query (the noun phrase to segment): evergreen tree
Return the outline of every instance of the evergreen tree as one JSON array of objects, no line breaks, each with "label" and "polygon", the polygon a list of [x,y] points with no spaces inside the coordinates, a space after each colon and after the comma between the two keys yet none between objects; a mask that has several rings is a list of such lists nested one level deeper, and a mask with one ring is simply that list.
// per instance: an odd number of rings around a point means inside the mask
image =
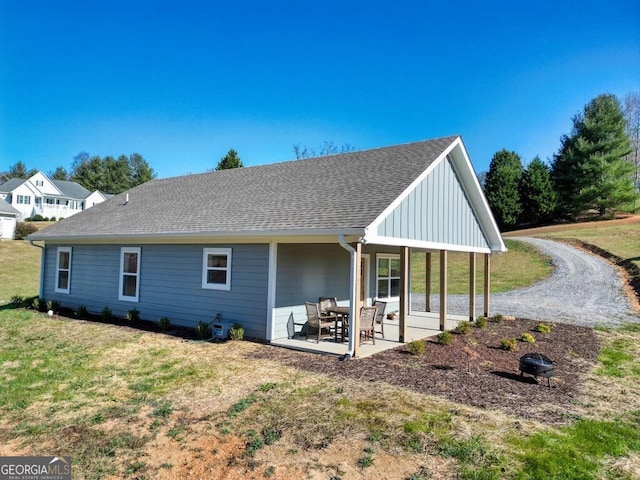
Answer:
[{"label": "evergreen tree", "polygon": [[105,184],[104,180],[106,175],[103,162],[100,156],[96,156],[90,157],[87,152],[82,152],[75,157],[71,175],[71,179],[91,191],[99,190],[106,193],[114,193],[104,189]]},{"label": "evergreen tree", "polygon": [[6,179],[14,178],[27,179],[34,175],[38,171],[34,169],[28,170],[25,163],[19,160],[17,163],[10,167],[6,175]]},{"label": "evergreen tree", "polygon": [[143,157],[143,156],[137,153],[134,153],[129,156],[129,161],[130,183],[129,188],[132,188],[138,185],[142,184],[155,178],[156,176],[154,171]]},{"label": "evergreen tree", "polygon": [[520,195],[523,208],[522,219],[535,223],[550,217],[555,210],[556,204],[556,194],[551,177],[550,169],[536,156],[524,171],[521,183]]},{"label": "evergreen tree", "polygon": [[215,170],[217,171],[221,170],[239,168],[245,167],[244,166],[236,151],[234,149],[230,149],[226,155],[222,157],[217,166]]},{"label": "evergreen tree", "polygon": [[596,209],[601,216],[634,198],[634,188],[631,175],[633,167],[624,157],[632,151],[625,130],[625,121],[618,101],[614,95],[599,95],[584,107],[584,111],[573,118],[573,128],[571,134],[563,136],[560,149],[553,162],[552,171],[558,194],[559,213],[574,216],[592,209]]},{"label": "evergreen tree", "polygon": [[504,149],[495,154],[491,160],[490,167],[485,180],[485,195],[495,218],[498,224],[501,228],[514,226],[516,223],[522,210],[522,205],[520,200],[519,187],[523,172],[520,156],[515,152]]},{"label": "evergreen tree", "polygon": [[58,166],[55,171],[50,173],[49,176],[54,180],[61,180],[65,181],[69,180],[69,176],[66,170],[62,166]]}]

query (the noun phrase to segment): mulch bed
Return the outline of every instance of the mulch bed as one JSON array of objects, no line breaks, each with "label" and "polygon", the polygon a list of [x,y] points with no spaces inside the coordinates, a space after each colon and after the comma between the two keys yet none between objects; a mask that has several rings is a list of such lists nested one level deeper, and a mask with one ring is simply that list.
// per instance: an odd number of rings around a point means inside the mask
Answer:
[{"label": "mulch bed", "polygon": [[[496,409],[525,418],[551,423],[564,423],[571,418],[571,405],[579,401],[584,376],[592,367],[600,349],[599,339],[593,329],[558,323],[552,324],[551,334],[544,334],[533,331],[538,321],[523,319],[511,319],[498,323],[491,321],[486,329],[474,328],[471,334],[454,334],[454,343],[448,346],[440,345],[435,338],[426,340],[427,347],[425,356],[414,356],[405,345],[366,358],[341,361],[335,357],[276,348],[263,353],[265,358],[301,369],[338,377],[349,377],[372,382],[383,382],[468,405],[488,409]],[[556,363],[550,389],[545,378],[537,380],[527,374],[521,376],[519,370],[519,358],[529,352],[541,352]],[[500,348],[501,338],[518,338],[525,332],[533,334],[536,343],[517,341],[518,351],[510,352]]]}]

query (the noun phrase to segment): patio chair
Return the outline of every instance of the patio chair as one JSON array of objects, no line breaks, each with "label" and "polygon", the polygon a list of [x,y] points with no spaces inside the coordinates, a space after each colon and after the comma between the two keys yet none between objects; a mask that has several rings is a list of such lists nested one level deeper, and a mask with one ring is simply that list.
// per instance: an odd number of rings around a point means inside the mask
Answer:
[{"label": "patio chair", "polygon": [[329,336],[331,336],[331,329],[333,328],[337,340],[337,332],[336,327],[337,319],[337,315],[321,315],[318,304],[309,302],[305,302],[306,314],[307,314],[306,335],[306,339],[309,339],[309,332],[311,328],[315,328],[317,331],[317,344],[322,337],[322,330],[329,330]]},{"label": "patio chair", "polygon": [[380,330],[376,330],[375,333],[380,333],[384,339],[384,320],[386,307],[387,303],[385,302],[376,300],[373,305],[377,307],[376,317],[375,322],[375,326],[380,328]]},{"label": "patio chair", "polygon": [[361,342],[363,338],[366,340],[370,338],[375,346],[375,320],[376,316],[377,308],[376,306],[371,306],[369,307],[362,307],[360,311],[359,324],[359,338]]},{"label": "patio chair", "polygon": [[337,305],[337,298],[335,297],[320,297],[319,300],[319,305],[320,313],[324,315],[325,314],[327,313],[327,309],[338,306]]}]

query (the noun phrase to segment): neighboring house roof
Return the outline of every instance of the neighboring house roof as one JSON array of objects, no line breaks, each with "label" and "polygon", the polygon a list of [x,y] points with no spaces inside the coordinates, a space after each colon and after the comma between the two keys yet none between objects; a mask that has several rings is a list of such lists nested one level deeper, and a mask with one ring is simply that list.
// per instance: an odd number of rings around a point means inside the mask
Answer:
[{"label": "neighboring house roof", "polygon": [[[442,160],[455,146],[464,149],[460,137],[453,136],[426,141],[330,156],[212,172],[150,181],[38,232],[28,238],[36,240],[153,237],[263,237],[309,235],[365,235],[365,230],[437,160]],[[504,245],[490,213],[478,217],[492,233],[488,234],[492,249],[503,250]],[[478,182],[467,158],[469,184],[484,201]],[[485,202],[480,208],[489,209]]]},{"label": "neighboring house roof", "polygon": [[57,189],[61,191],[63,197],[67,198],[76,199],[84,199],[92,193],[90,191],[79,184],[75,182],[58,180],[50,180],[55,185]]},{"label": "neighboring house roof", "polygon": [[21,212],[16,209],[2,199],[0,199],[0,214],[10,215],[17,216],[21,215]]},{"label": "neighboring house roof", "polygon": [[9,193],[11,192],[21,185],[27,181],[26,179],[15,178],[11,178],[6,182],[4,184],[0,185],[0,192],[5,193]]}]

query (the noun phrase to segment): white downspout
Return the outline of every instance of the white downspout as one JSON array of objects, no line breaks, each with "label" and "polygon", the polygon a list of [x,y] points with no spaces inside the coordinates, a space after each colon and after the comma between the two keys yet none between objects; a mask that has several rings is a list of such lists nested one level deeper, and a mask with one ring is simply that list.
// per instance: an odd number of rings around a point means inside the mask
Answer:
[{"label": "white downspout", "polygon": [[340,235],[338,237],[340,245],[350,253],[350,296],[349,332],[350,332],[348,343],[348,351],[339,359],[343,361],[349,360],[354,355],[355,346],[354,321],[357,309],[356,306],[356,298],[357,294],[356,289],[355,275],[357,274],[357,268],[356,261],[357,263],[356,251],[352,246],[346,243],[344,235]]},{"label": "white downspout", "polygon": [[45,262],[45,258],[44,254],[45,250],[44,245],[38,245],[34,243],[34,240],[30,240],[30,245],[37,248],[41,248],[41,256],[40,275],[39,298],[43,299],[44,295],[44,282]]}]

